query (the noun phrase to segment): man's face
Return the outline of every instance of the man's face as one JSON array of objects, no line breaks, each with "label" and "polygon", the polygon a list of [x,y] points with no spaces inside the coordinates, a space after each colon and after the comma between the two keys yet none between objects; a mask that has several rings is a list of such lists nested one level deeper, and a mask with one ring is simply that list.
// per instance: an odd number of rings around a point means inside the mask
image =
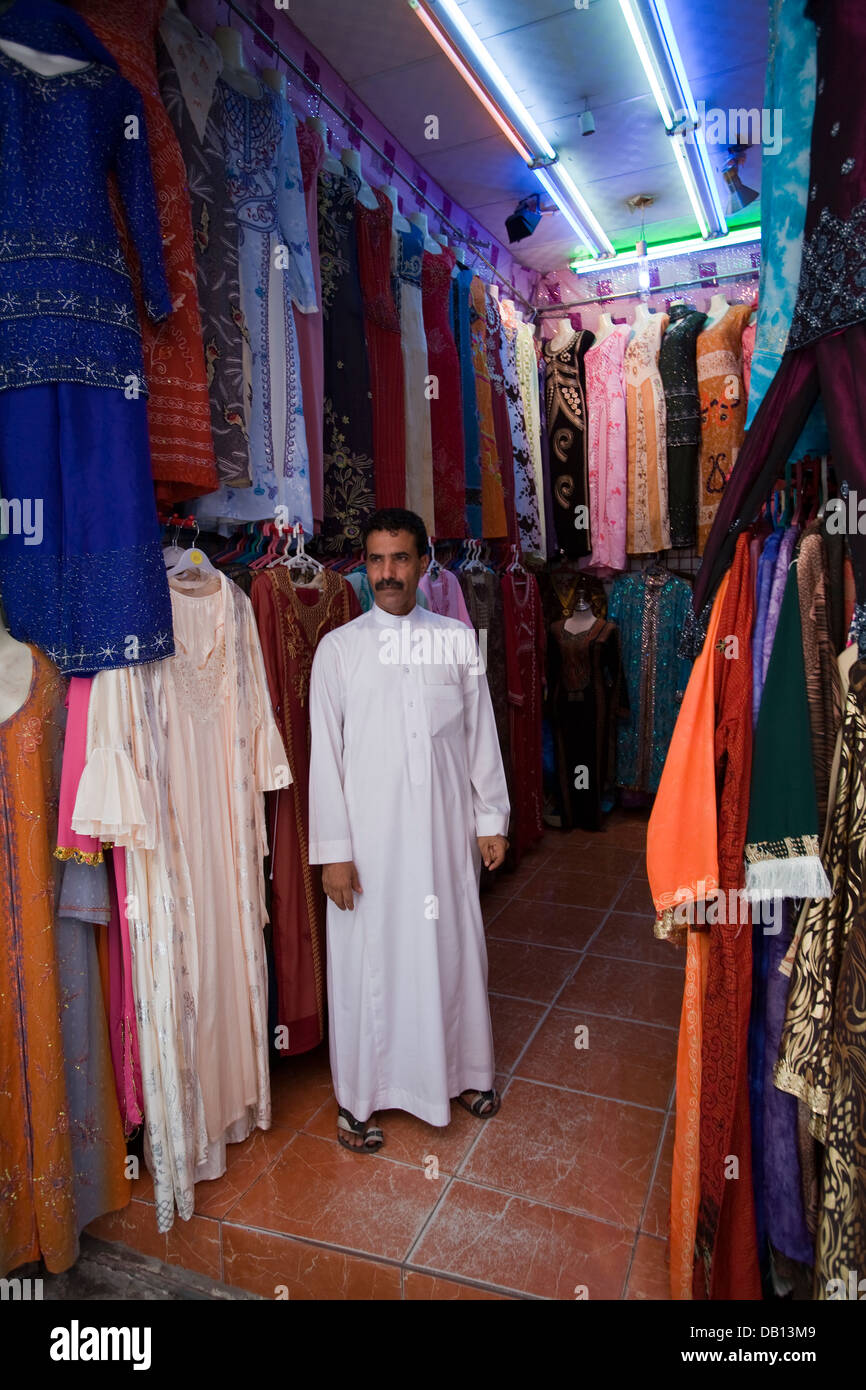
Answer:
[{"label": "man's face", "polygon": [[405,529],[392,534],[384,531],[371,532],[367,539],[366,554],[366,569],[377,605],[387,612],[399,615],[409,613],[415,605],[417,586],[422,575],[427,569],[429,556],[417,554],[415,537]]}]

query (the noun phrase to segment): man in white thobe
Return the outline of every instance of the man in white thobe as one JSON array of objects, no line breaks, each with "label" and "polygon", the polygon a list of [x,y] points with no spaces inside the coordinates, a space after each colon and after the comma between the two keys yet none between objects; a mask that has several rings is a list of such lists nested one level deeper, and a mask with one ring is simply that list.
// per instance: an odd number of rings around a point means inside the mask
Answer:
[{"label": "man in white thobe", "polygon": [[368,612],[322,637],[313,661],[310,695],[311,728],[309,861],[322,864],[326,895],[330,1058],[339,1112],[338,1137],[346,1148],[376,1150],[384,1140],[371,1118],[377,1109],[402,1109],[437,1127],[450,1123],[452,1097],[484,1119],[498,1111],[487,984],[487,956],[479,897],[480,862],[496,869],[504,859],[510,807],[490,696],[474,632],[456,620],[422,609],[415,601],[418,582],[428,564],[427,537],[422,518],[397,508],[375,513],[365,531],[366,570],[376,603]]}]

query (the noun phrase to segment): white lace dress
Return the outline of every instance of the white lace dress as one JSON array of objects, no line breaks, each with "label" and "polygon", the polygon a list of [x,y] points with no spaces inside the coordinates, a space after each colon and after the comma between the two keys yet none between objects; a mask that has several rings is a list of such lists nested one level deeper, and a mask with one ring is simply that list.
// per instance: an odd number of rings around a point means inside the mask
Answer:
[{"label": "white lace dress", "polygon": [[259,641],[249,598],[222,575],[213,594],[186,594],[171,580],[176,654],[165,661],[100,674],[94,681],[89,711],[86,767],[78,791],[73,826],[126,847],[129,920],[144,1094],[146,1163],[153,1177],[159,1230],[171,1227],[175,1202],[184,1220],[193,1214],[195,1182],[223,1175],[227,1145],[271,1124],[267,1050],[267,979],[262,930],[266,920],[262,862],[266,847],[263,792],[291,781],[286,755],[271,710]]}]

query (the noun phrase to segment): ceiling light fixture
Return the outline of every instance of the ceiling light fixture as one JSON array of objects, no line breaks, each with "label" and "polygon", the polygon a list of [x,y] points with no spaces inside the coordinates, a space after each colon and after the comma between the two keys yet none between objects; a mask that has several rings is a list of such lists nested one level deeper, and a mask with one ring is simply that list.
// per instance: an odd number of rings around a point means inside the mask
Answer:
[{"label": "ceiling light fixture", "polygon": [[443,51],[533,171],[544,189],[593,256],[616,254],[612,244],[573,181],[560,164],[559,157],[465,16],[457,0],[408,0],[409,4]]},{"label": "ceiling light fixture", "polygon": [[[702,239],[694,238],[648,246],[647,255],[649,260],[655,261],[681,255],[696,254],[706,254],[709,248]],[[601,259],[590,262],[575,260],[571,265],[572,272],[579,275],[589,273],[596,275],[601,272],[639,263],[640,258],[636,250],[623,252],[612,258]],[[712,251],[752,243],[761,244],[761,231],[759,227],[737,229],[711,242]]]},{"label": "ceiling light fixture", "polygon": [[586,137],[595,133],[596,126],[593,114],[589,108],[588,102],[588,98],[584,97],[584,111],[580,114],[579,122],[582,136]]},{"label": "ceiling light fixture", "polygon": [[672,140],[675,155],[702,237],[726,235],[727,224],[704,135],[665,0],[618,0],[667,132]]}]

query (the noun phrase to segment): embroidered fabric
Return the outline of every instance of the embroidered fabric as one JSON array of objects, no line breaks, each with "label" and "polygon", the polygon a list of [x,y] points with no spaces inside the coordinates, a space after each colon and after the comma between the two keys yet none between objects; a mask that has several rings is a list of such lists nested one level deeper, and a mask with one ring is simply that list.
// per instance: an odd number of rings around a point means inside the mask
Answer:
[{"label": "embroidered fabric", "polygon": [[787,344],[788,350],[804,347],[827,333],[840,331],[866,318],[866,199],[855,207],[848,217],[838,217],[827,208],[822,209],[815,231],[804,241],[798,296]]},{"label": "embroidered fabric", "polygon": [[180,706],[198,723],[212,723],[217,718],[222,716],[222,705],[225,697],[227,673],[225,638],[222,633],[216,646],[202,666],[198,664],[178,645],[176,649],[173,664],[173,675],[176,695]]}]

